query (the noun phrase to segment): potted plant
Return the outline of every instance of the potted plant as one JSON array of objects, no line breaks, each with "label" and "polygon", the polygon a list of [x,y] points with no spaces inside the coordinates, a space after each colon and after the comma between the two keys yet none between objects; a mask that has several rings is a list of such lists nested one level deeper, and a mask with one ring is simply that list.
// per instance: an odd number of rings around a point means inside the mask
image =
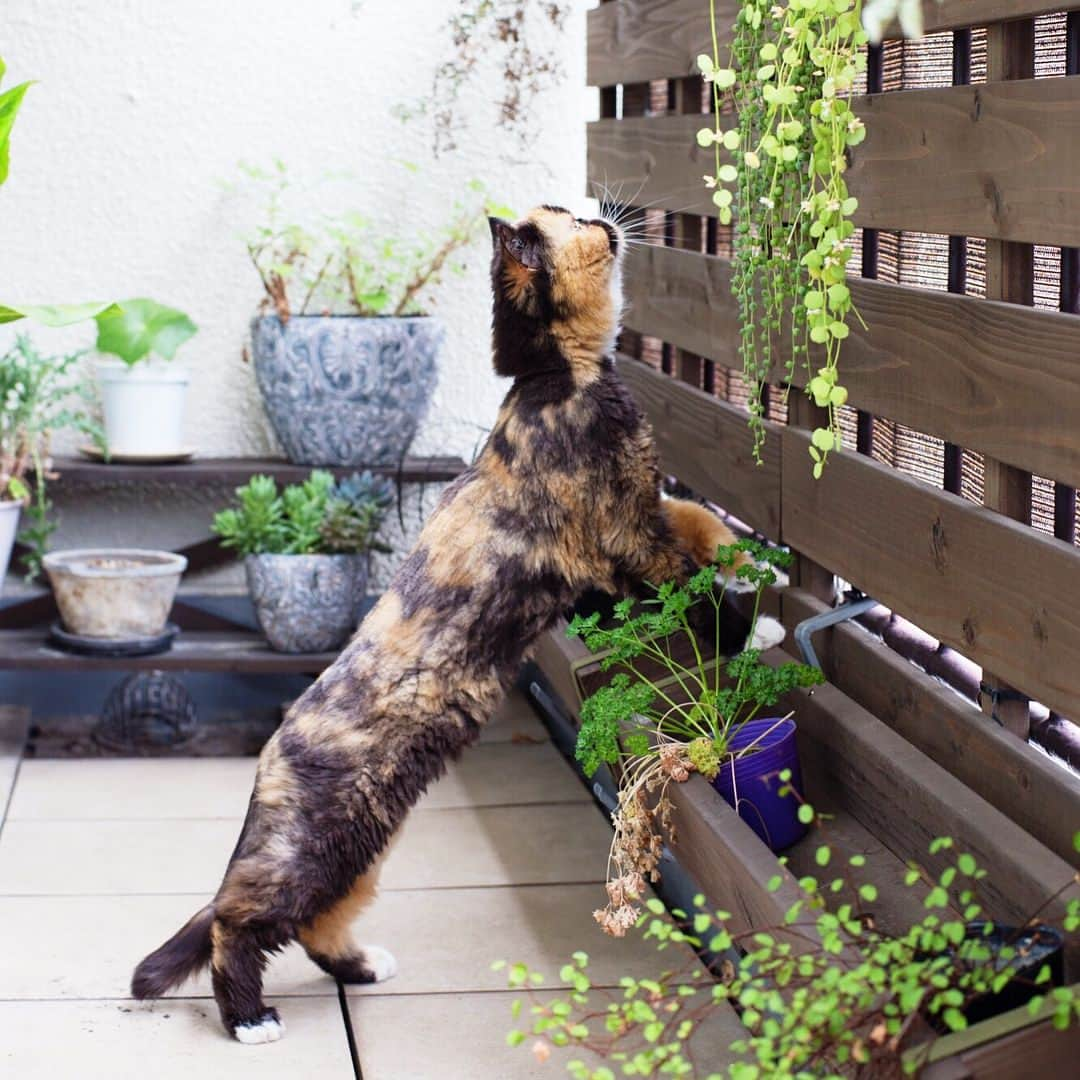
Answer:
[{"label": "potted plant", "polygon": [[[601,655],[602,670],[621,669],[609,683],[584,700],[576,755],[589,776],[603,763],[623,765],[612,861],[622,877],[651,870],[667,811],[666,785],[700,771],[774,851],[789,846],[805,833],[796,799],[788,797],[788,789],[801,790],[792,716],[762,715],[792,689],[817,685],[824,680],[819,669],[792,662],[773,667],[762,662],[760,650],[749,648],[727,662],[710,654],[719,638],[722,608],[728,587],[754,594],[748,641],[754,639],[763,591],[777,580],[774,568],[789,564],[790,555],[751,540],[719,548],[716,563],[700,570],[682,588],[668,582],[640,607],[628,598],[615,605],[612,622],[602,626],[598,613],[573,618],[567,633],[582,637],[590,650]],[[607,912],[607,929],[619,930],[617,907]]]},{"label": "potted plant", "polygon": [[356,628],[366,591],[370,551],[390,551],[377,535],[394,494],[390,482],[367,472],[336,482],[330,472],[315,469],[307,480],[279,491],[273,478],[258,475],[236,492],[237,504],[215,515],[212,529],[224,545],[244,557],[245,572],[259,623],[273,650],[291,653],[325,652],[339,648]]},{"label": "potted plant", "polygon": [[166,551],[118,548],[95,548],[49,552],[42,559],[60,613],[61,624],[52,628],[51,638],[64,647],[81,652],[134,655],[167,650],[178,629],[167,621],[187,560],[184,556]]},{"label": "potted plant", "polygon": [[[988,923],[975,923],[983,911],[976,897],[984,873],[970,853],[960,852],[937,878],[911,863],[904,884],[915,892],[924,915],[896,934],[879,930],[872,914],[879,888],[864,877],[865,858],[855,853],[841,869],[828,843],[815,851],[820,874],[799,879],[799,896],[778,925],[732,930],[730,913],[708,911],[704,896],[695,896],[693,913],[673,909],[671,922],[660,899],[643,900],[634,925],[664,953],[664,963],[652,978],[624,976],[610,992],[591,986],[587,954],[577,951],[561,970],[562,992],[554,996],[544,986],[544,977],[524,963],[492,965],[508,971],[508,985],[530,995],[513,1001],[510,1045],[530,1044],[540,1062],[561,1046],[576,1051],[566,1070],[577,1080],[614,1080],[615,1073],[710,1078],[893,1076],[914,1074],[939,1053],[935,1044],[940,1034],[961,1031],[1022,1001],[1023,1019],[1008,1026],[1013,1040],[1023,1024],[1046,1020],[1053,1029],[1065,1030],[1080,1017],[1080,987],[1062,986],[1051,955],[1034,956],[1023,933],[1001,934]],[[734,1006],[746,1033],[728,1046],[736,1058],[720,1072],[713,1061],[695,1065],[691,1047],[698,1030],[708,1031],[710,1020]],[[1080,900],[1067,903],[1062,928],[1069,934],[1080,928]],[[932,841],[932,853],[952,849],[949,837]],[[1037,931],[1062,945],[1059,932],[1036,926]],[[1072,1064],[1063,1044],[1060,1076]],[[997,1028],[986,1023],[984,1038],[994,1038]],[[780,865],[769,889],[780,889]],[[1070,879],[1052,900],[1074,885]],[[1033,1037],[1050,1037],[1044,1028]]]},{"label": "potted plant", "polygon": [[6,573],[22,508],[26,507],[29,521],[21,537],[30,547],[24,563],[31,578],[37,575],[48,539],[54,527],[50,521],[46,484],[50,468],[49,445],[52,432],[65,428],[81,431],[100,445],[103,433],[78,402],[90,400],[90,388],[77,367],[82,352],[49,356],[38,351],[29,337],[20,335],[12,346],[0,356],[0,583]]},{"label": "potted plant", "polygon": [[245,166],[246,175],[265,193],[265,220],[247,239],[248,252],[265,290],[260,315],[252,321],[252,346],[256,378],[269,418],[288,458],[298,464],[342,466],[399,464],[407,453],[431,400],[444,332],[443,323],[426,313],[431,291],[447,273],[463,270],[459,255],[476,233],[485,207],[481,184],[470,185],[471,201],[458,201],[444,229],[434,234],[404,230],[401,235],[386,235],[363,214],[352,212],[326,218],[310,229],[290,221],[283,208],[290,181],[284,164],[278,161],[271,172]]},{"label": "potted plant", "polygon": [[195,325],[183,312],[144,297],[121,302],[119,311],[106,311],[96,316],[98,331],[96,346],[102,356],[97,365],[109,456],[117,460],[158,461],[188,456],[183,437],[185,403],[189,374],[184,367],[171,363],[178,348],[198,331]]}]

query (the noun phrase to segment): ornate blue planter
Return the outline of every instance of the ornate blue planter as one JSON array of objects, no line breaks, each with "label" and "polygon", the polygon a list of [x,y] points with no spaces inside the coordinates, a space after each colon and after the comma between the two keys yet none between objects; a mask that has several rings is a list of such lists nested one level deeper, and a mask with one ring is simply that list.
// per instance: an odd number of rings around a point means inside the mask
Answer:
[{"label": "ornate blue planter", "polygon": [[428,317],[293,316],[284,327],[276,316],[262,316],[251,322],[255,374],[271,423],[289,459],[296,464],[353,466],[397,464],[405,457],[429,405],[436,377],[437,357],[446,331],[439,320]]},{"label": "ornate blue planter", "polygon": [[262,555],[246,556],[244,563],[249,589],[260,627],[273,650],[288,653],[313,653],[337,650],[346,642],[357,627],[365,596],[369,561],[368,554],[342,555]]}]

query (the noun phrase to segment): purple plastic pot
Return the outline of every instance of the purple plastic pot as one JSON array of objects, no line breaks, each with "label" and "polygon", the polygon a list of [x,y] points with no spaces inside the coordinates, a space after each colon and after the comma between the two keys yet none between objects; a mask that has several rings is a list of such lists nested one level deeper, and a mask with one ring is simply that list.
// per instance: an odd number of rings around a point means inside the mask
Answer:
[{"label": "purple plastic pot", "polygon": [[756,748],[750,753],[726,760],[712,783],[716,789],[773,851],[783,850],[805,835],[808,828],[797,819],[799,801],[791,794],[781,795],[779,790],[785,786],[778,775],[786,769],[791,771],[790,785],[801,794],[802,788],[796,741],[795,721],[763,718],[747,722],[730,739],[730,749],[739,751],[754,743]]}]

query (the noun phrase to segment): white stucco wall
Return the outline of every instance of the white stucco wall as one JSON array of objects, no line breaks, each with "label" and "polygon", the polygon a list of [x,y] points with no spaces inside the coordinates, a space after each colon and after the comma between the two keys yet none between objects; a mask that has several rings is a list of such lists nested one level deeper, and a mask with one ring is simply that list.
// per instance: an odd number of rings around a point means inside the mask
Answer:
[{"label": "white stucco wall", "polygon": [[[277,452],[250,371],[240,355],[261,290],[237,236],[244,210],[221,186],[236,175],[236,162],[285,158],[298,179],[340,169],[356,175],[354,205],[399,228],[440,222],[470,177],[482,178],[495,197],[521,211],[540,201],[580,204],[584,190],[584,123],[590,102],[584,83],[584,0],[574,0],[562,39],[566,81],[545,93],[525,156],[493,122],[498,66],[484,63],[460,103],[474,117],[457,153],[434,161],[426,126],[402,124],[391,108],[426,91],[448,44],[442,30],[451,0],[97,0],[4,0],[3,53],[10,82],[35,77],[13,137],[10,181],[0,191],[0,300],[55,301],[149,295],[187,310],[201,330],[180,354],[193,371],[187,422],[188,441],[203,455],[265,455]],[[468,272],[445,283],[433,306],[449,325],[442,373],[430,422],[417,440],[415,451],[469,455],[506,389],[489,371],[488,239],[482,235],[468,255]],[[88,498],[62,508],[60,544],[105,540],[127,542],[128,515],[114,493],[107,509]],[[164,500],[151,522],[139,521],[140,542],[179,543],[191,533],[196,507],[171,510]],[[60,331],[32,330],[41,347],[92,343],[93,326]],[[422,168],[403,189],[395,158],[413,160]],[[1,328],[0,347],[15,332]]]}]

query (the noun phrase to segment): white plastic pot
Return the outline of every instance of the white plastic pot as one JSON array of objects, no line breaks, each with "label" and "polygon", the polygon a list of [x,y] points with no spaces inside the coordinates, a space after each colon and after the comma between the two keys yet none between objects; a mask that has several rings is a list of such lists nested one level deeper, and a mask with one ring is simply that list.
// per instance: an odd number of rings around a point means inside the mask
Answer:
[{"label": "white plastic pot", "polygon": [[15,539],[17,534],[19,518],[22,504],[16,501],[8,500],[1,500],[0,505],[0,589],[2,587],[8,568]]},{"label": "white plastic pot", "polygon": [[184,452],[184,416],[189,373],[178,365],[158,360],[144,361],[130,367],[120,360],[100,359],[97,365],[97,375],[102,398],[107,443],[110,454],[125,456],[143,456],[170,455]]}]

